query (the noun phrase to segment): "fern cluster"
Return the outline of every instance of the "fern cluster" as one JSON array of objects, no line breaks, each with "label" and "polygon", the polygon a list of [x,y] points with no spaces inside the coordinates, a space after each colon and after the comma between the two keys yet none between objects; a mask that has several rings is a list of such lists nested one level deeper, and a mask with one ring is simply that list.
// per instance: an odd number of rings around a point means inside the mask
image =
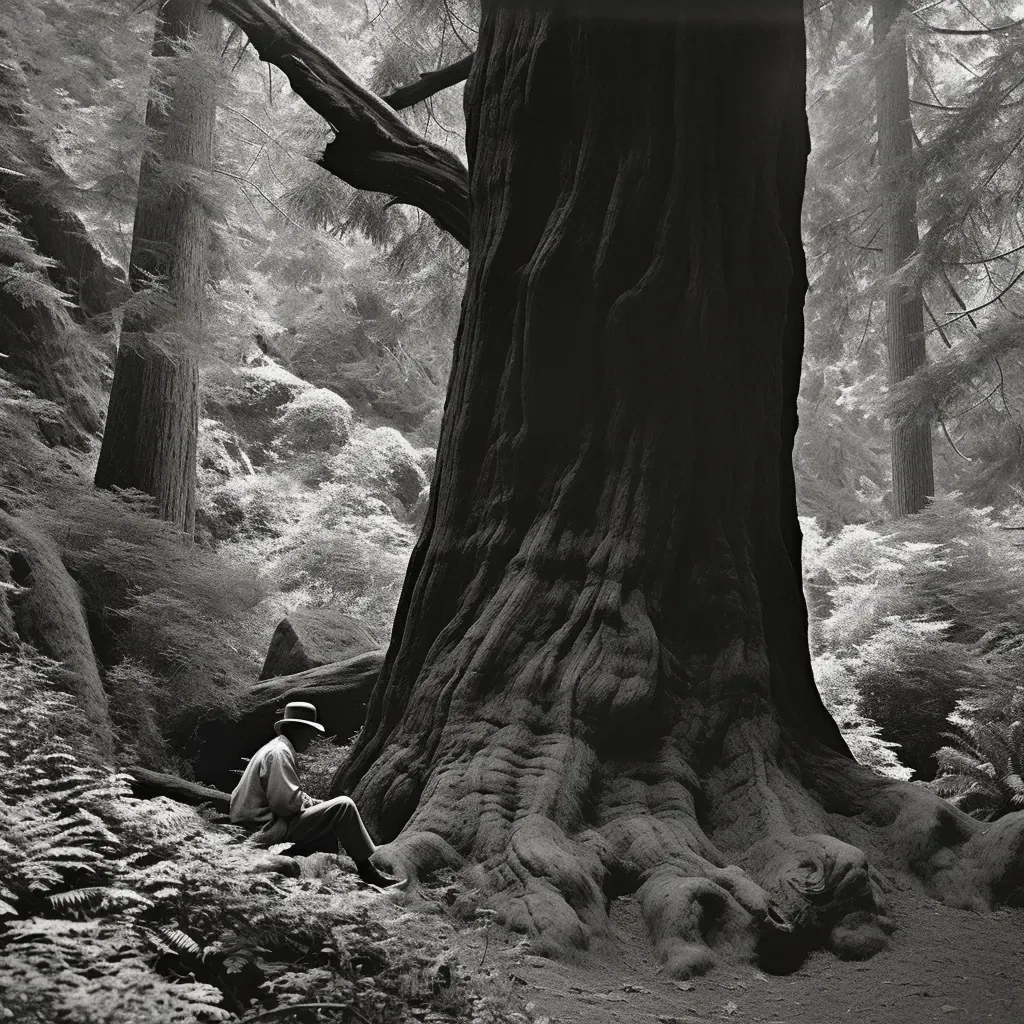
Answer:
[{"label": "fern cluster", "polygon": [[926,780],[936,774],[935,756],[949,727],[949,716],[961,713],[977,724],[992,720],[998,709],[1006,707],[1024,671],[1024,645],[1020,624],[1024,619],[1024,560],[1015,534],[987,510],[970,509],[956,495],[936,500],[922,513],[882,528],[848,526],[829,539],[805,518],[805,586],[811,620],[811,645],[824,695],[838,719],[870,745],[870,736],[879,736],[891,746],[872,749],[878,767],[891,766],[892,744],[897,744],[900,762]]},{"label": "fern cluster", "polygon": [[[83,1024],[196,1024],[213,1021],[255,1019],[263,1010],[319,1001],[354,1010],[370,1024],[412,1021],[430,1010],[438,1019],[495,1024],[511,1019],[496,1000],[453,961],[447,925],[352,886],[349,875],[324,856],[318,877],[294,878],[257,870],[264,855],[233,829],[213,826],[201,813],[166,799],[132,799],[125,776],[80,764],[59,735],[59,725],[76,710],[53,686],[54,665],[29,650],[0,656],[0,822],[0,978],[0,1016],[42,1024],[59,1020]],[[452,984],[433,983],[443,965]]]},{"label": "fern cluster", "polygon": [[952,744],[940,748],[936,755],[940,771],[932,786],[937,792],[968,813],[985,820],[993,820],[1007,813],[1024,809],[1024,688],[1018,688],[1002,716],[994,720],[961,718],[954,730],[947,734]]},{"label": "fern cluster", "polygon": [[253,677],[262,655],[264,621],[258,610],[267,589],[257,570],[185,542],[172,526],[155,518],[149,498],[133,492],[111,493],[94,488],[72,473],[40,487],[34,501],[21,509],[22,515],[59,544],[64,563],[81,588],[86,608],[93,618],[92,632],[100,666],[111,671],[127,661],[147,673],[133,678],[149,693],[137,711],[151,708],[164,734],[172,737],[187,731],[204,708],[232,702],[240,684]]}]

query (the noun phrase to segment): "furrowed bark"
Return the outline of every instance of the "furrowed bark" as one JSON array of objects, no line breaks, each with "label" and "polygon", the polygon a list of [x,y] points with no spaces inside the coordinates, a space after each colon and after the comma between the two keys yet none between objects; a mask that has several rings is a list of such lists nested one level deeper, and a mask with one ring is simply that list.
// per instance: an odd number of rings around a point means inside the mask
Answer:
[{"label": "furrowed bark", "polygon": [[806,150],[802,4],[791,0],[779,18],[613,22],[486,6],[465,100],[473,214],[467,286],[426,521],[413,552],[387,655],[361,732],[333,790],[350,789],[370,827],[387,842],[379,856],[415,878],[452,867],[485,893],[506,926],[526,932],[541,953],[582,947],[608,931],[608,904],[620,894],[636,894],[657,952],[675,977],[705,971],[723,957],[789,970],[814,947],[855,959],[882,949],[890,930],[880,872],[906,876],[939,897],[980,908],[995,900],[1024,862],[1024,813],[997,838],[928,792],[874,774],[854,762],[815,690],[808,657],[791,458],[806,282],[798,237]]},{"label": "furrowed bark", "polygon": [[294,91],[338,133],[327,147],[319,161],[324,168],[357,189],[380,192],[424,211],[463,245],[468,245],[469,227],[467,170],[453,154],[417,135],[384,100],[362,87],[265,0],[210,0],[210,6],[244,31],[261,59],[284,71]]}]

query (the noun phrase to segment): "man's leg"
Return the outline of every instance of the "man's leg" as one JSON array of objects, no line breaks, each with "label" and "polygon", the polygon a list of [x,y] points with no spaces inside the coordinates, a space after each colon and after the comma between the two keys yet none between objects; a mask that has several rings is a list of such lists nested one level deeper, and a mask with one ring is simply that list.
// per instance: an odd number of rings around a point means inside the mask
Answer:
[{"label": "man's leg", "polygon": [[295,843],[302,849],[314,843],[318,848],[325,838],[334,837],[343,850],[355,861],[359,875],[366,881],[379,885],[395,884],[398,880],[382,873],[369,862],[376,848],[364,825],[354,802],[348,797],[342,796],[315,804],[290,821],[286,840]]}]

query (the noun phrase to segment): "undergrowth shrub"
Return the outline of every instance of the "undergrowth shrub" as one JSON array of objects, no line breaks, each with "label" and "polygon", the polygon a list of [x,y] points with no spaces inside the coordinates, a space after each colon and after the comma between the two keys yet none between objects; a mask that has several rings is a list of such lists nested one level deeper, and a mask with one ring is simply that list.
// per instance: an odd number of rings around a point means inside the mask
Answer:
[{"label": "undergrowth shrub", "polygon": [[240,438],[215,419],[205,418],[200,423],[197,446],[197,468],[200,487],[211,487],[233,476],[245,474],[254,475],[254,468],[243,446]]},{"label": "undergrowth shrub", "polygon": [[912,770],[901,763],[898,756],[899,744],[881,738],[879,725],[860,710],[860,695],[857,688],[857,679],[851,667],[830,654],[824,653],[813,659],[814,676],[823,702],[836,721],[844,738],[857,761],[887,776],[906,780],[912,776]]},{"label": "undergrowth shrub", "polygon": [[125,776],[79,763],[56,727],[78,712],[68,698],[53,689],[54,664],[26,649],[0,657],[0,896],[0,1016],[36,1024],[201,1024],[222,1020],[254,1021],[268,1010],[314,1001],[327,1003],[369,1024],[400,1024],[422,1018],[492,1024],[527,1018],[509,1013],[478,976],[456,963],[451,930],[442,919],[416,911],[410,894],[397,894],[393,902],[356,887],[330,857],[317,877],[291,878],[258,870],[261,853],[234,829],[211,826],[200,812],[166,799],[140,800],[130,797]]},{"label": "undergrowth shrub", "polygon": [[104,681],[110,717],[117,741],[118,756],[121,762],[161,771],[171,770],[186,776],[191,774],[190,768],[174,750],[162,730],[162,723],[175,718],[176,709],[173,692],[168,694],[165,682],[130,657],[106,670]]},{"label": "undergrowth shrub", "polygon": [[25,517],[58,544],[65,565],[82,590],[96,653],[101,666],[108,671],[127,658],[160,681],[153,708],[162,734],[179,740],[206,709],[233,705],[239,684],[254,677],[264,653],[260,648],[264,626],[259,608],[266,595],[266,582],[252,565],[225,557],[184,540],[173,526],[155,517],[149,497],[133,492],[106,492],[70,478],[62,484],[43,489],[35,502],[21,511]]},{"label": "undergrowth shrub", "polygon": [[415,503],[429,481],[420,465],[420,454],[400,432],[390,427],[367,428],[361,427],[356,429],[349,444],[335,456],[330,465],[331,482],[343,487],[359,487],[383,501],[396,516],[405,516]]},{"label": "undergrowth shrub", "polygon": [[298,758],[303,782],[303,788],[311,795],[318,799],[327,799],[330,794],[331,783],[337,770],[347,755],[351,744],[339,745],[332,738],[318,736]]},{"label": "undergrowth shrub", "polygon": [[1024,687],[1018,688],[1002,720],[984,721],[965,719],[946,735],[953,743],[941,748],[936,755],[939,766],[939,774],[931,785],[934,790],[966,812],[983,820],[992,821],[1008,813],[1024,809]]},{"label": "undergrowth shrub", "polygon": [[290,512],[285,492],[288,483],[280,479],[280,474],[260,474],[234,476],[213,487],[205,488],[199,492],[197,503],[196,531],[202,531],[215,541],[236,540],[248,540],[277,537],[286,531]]},{"label": "undergrowth shrub", "polygon": [[202,382],[205,415],[220,423],[223,429],[241,438],[245,445],[246,454],[254,467],[273,465],[279,459],[273,449],[278,433],[277,417],[287,404],[314,387],[268,358],[255,364],[243,366],[217,364],[204,370]]},{"label": "undergrowth shrub", "polygon": [[435,277],[429,270],[413,275],[393,272],[371,244],[352,244],[347,251],[345,271],[311,296],[308,292],[284,292],[275,313],[286,332],[276,341],[291,369],[313,383],[345,395],[361,416],[391,422],[406,431],[414,430],[442,407],[459,307],[461,271],[456,267]]},{"label": "undergrowth shrub", "polygon": [[[942,746],[950,715],[962,710],[984,721],[987,708],[1005,707],[1024,670],[1024,558],[1016,534],[986,510],[968,508],[957,495],[936,499],[923,511],[882,528],[849,525],[832,537],[823,537],[813,520],[803,519],[805,588],[810,616],[810,638],[814,660],[843,679],[840,717],[854,709],[860,722],[880,727],[879,738],[898,745],[898,759],[925,781],[935,776],[935,752]],[[875,747],[871,756],[888,758]]]},{"label": "undergrowth shrub", "polygon": [[[337,509],[325,520],[316,515],[315,506],[310,512],[304,528],[300,526],[280,551],[276,563],[267,570],[283,590],[294,597],[293,603],[322,607],[335,607],[357,618],[375,635],[389,635],[414,539],[410,530],[398,523],[383,506],[368,514],[341,514]],[[346,503],[354,497],[350,492],[344,499]]]},{"label": "undergrowth shrub", "polygon": [[30,492],[38,481],[50,477],[72,458],[70,453],[48,447],[43,441],[39,427],[40,421],[59,418],[62,414],[58,406],[37,396],[22,388],[0,367],[0,435],[3,439],[0,460],[0,507],[11,508],[11,499]]}]

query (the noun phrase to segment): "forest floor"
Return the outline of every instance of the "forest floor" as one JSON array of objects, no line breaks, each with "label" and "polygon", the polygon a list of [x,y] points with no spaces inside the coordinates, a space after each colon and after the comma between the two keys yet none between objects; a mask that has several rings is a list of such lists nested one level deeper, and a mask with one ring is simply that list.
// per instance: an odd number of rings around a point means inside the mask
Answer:
[{"label": "forest floor", "polygon": [[826,1024],[855,1021],[859,1024],[923,1024],[934,1021],[994,1024],[1024,1024],[1024,909],[1000,910],[987,915],[951,909],[908,889],[890,891],[891,916],[897,927],[887,950],[863,963],[842,962],[829,953],[813,954],[796,973],[785,976],[769,975],[752,968],[721,967],[690,982],[673,982],[662,974],[635,900],[619,899],[612,905],[613,936],[588,956],[584,964],[569,964],[527,954],[516,940],[492,934],[484,957],[484,937],[478,932],[459,932],[463,961],[476,967],[482,958],[510,978],[534,1019],[548,1018],[549,1024],[697,1024],[726,1020],[741,1024]]}]

